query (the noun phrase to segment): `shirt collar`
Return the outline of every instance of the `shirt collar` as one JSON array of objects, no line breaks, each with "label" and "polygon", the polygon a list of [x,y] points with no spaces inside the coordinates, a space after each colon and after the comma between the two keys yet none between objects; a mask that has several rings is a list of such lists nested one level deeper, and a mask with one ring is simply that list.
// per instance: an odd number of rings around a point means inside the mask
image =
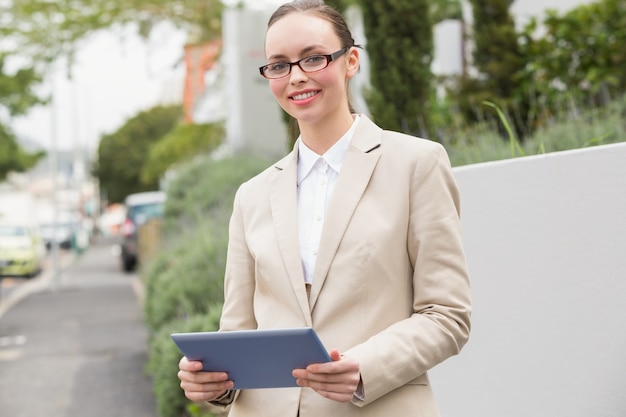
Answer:
[{"label": "shirt collar", "polygon": [[356,114],[352,126],[322,157],[313,151],[299,138],[298,145],[298,186],[307,177],[319,159],[323,158],[333,170],[339,173],[341,170],[342,164],[352,139],[355,130],[359,120],[360,116]]}]

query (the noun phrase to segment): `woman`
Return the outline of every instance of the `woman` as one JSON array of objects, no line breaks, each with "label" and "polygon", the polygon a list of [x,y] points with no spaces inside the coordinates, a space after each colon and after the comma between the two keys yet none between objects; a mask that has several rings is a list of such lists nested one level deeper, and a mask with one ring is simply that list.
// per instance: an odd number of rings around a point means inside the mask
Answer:
[{"label": "woman", "polygon": [[380,129],[367,116],[352,114],[347,84],[359,69],[359,51],[342,16],[321,1],[307,0],[284,4],[270,17],[265,42],[267,65],[260,68],[280,106],[296,120],[301,134],[291,154],[240,187],[236,196],[231,220],[225,283],[225,302],[219,330],[313,327],[329,351],[333,362],[312,365],[292,372],[300,388],[231,391],[232,384],[225,373],[201,372],[201,363],[181,358],[179,376],[185,395],[193,401],[207,401],[230,408],[230,417],[253,416],[439,416],[426,371],[451,356],[457,354],[468,339],[470,328],[470,293],[459,223],[459,195],[444,148],[434,142]]}]

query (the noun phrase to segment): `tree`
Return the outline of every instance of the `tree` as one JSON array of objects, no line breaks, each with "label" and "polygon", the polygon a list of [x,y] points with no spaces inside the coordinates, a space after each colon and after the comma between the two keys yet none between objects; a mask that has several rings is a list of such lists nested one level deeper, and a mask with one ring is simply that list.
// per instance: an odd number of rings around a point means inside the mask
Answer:
[{"label": "tree", "polygon": [[34,166],[45,154],[44,152],[27,153],[19,146],[13,133],[0,123],[0,181],[6,179],[7,175],[12,172],[23,172]]},{"label": "tree", "polygon": [[174,128],[182,117],[182,109],[178,106],[158,106],[142,112],[130,119],[116,132],[103,136],[98,147],[98,156],[92,174],[99,180],[101,190],[106,193],[109,202],[121,202],[129,194],[137,192],[154,190],[158,189],[158,180],[142,181],[141,174],[152,146],[158,142]]},{"label": "tree", "polygon": [[[525,65],[518,41],[518,35],[515,29],[515,23],[509,11],[513,0],[470,0],[474,18],[472,36],[474,45],[473,56],[473,64],[478,72],[478,76],[474,77],[464,74],[459,81],[458,91],[454,95],[468,121],[475,121],[481,113],[484,101],[496,102],[507,114],[513,103],[513,99],[519,91],[520,81],[519,76]],[[515,103],[517,118],[511,118],[518,134],[522,136],[526,133],[525,116],[528,112],[528,105],[519,97]]]},{"label": "tree", "polygon": [[523,49],[527,63],[523,79],[549,102],[561,95],[566,89],[568,96],[583,95],[587,98],[594,98],[597,103],[604,104],[614,95],[622,95],[626,90],[626,13],[626,8],[622,0],[601,0],[591,4],[580,6],[562,15],[549,10],[542,24],[545,33],[540,37],[535,36],[539,23],[537,19],[533,19],[523,31]]},{"label": "tree", "polygon": [[504,98],[511,97],[516,88],[512,75],[517,73],[524,65],[518,42],[514,19],[509,12],[509,8],[514,0],[471,0],[474,18],[473,31],[473,38],[475,45],[473,57],[475,66],[484,80],[485,87],[497,98]]},{"label": "tree", "polygon": [[[32,87],[41,81],[41,75],[50,63],[61,57],[67,57],[68,73],[70,77],[75,49],[88,34],[100,30],[132,22],[138,24],[139,33],[147,37],[155,24],[164,21],[172,22],[188,30],[190,42],[200,42],[221,37],[221,17],[223,6],[221,0],[116,0],[103,2],[95,0],[13,0],[0,3],[1,24],[0,29],[0,79],[0,111],[4,108],[9,115],[24,114],[30,107],[44,101],[33,93]],[[12,154],[2,153],[2,161],[11,161],[11,165],[0,165],[0,173],[12,170],[25,170],[37,161],[16,146],[16,140],[9,129],[2,125],[1,147],[5,151],[12,150]],[[4,68],[5,58],[19,55],[22,67],[13,74],[7,74]],[[0,180],[5,176],[0,174]]]},{"label": "tree", "polygon": [[326,0],[325,3],[330,6],[341,12],[345,11],[349,6],[357,4],[359,0]]},{"label": "tree", "polygon": [[143,183],[148,183],[160,180],[167,171],[175,165],[186,162],[199,154],[208,153],[216,148],[222,143],[225,136],[224,127],[222,123],[212,123],[210,124],[180,124],[151,147],[146,162],[143,167],[140,177]]},{"label": "tree", "polygon": [[3,17],[0,29],[0,38],[13,40],[7,45],[2,46],[11,54],[18,53],[31,57],[37,62],[50,62],[61,56],[68,56],[70,66],[76,45],[92,32],[132,22],[138,23],[139,33],[147,36],[156,23],[168,21],[187,29],[193,41],[211,40],[221,36],[221,16],[224,4],[219,0],[116,0],[103,2],[95,0],[15,0],[7,2],[0,2],[0,13]]},{"label": "tree", "polygon": [[[19,69],[10,74],[6,70],[7,54],[0,54],[0,110],[11,116],[24,114],[31,106],[44,102],[34,92],[33,87],[40,82],[41,78],[34,69]],[[20,172],[26,171],[36,164],[45,154],[44,152],[28,153],[20,147],[15,136],[9,127],[3,124],[0,119],[0,181],[4,180],[11,171]]]},{"label": "tree", "polygon": [[[360,3],[367,32],[367,50],[370,60],[372,89],[368,93],[367,99],[370,110],[377,122],[384,128],[425,136],[430,124],[430,104],[433,93],[433,78],[430,68],[433,56],[433,30],[430,18],[428,0],[386,0],[372,1],[362,0]],[[424,12],[416,14],[416,10]]]},{"label": "tree", "polygon": [[447,19],[455,20],[459,20],[463,21],[463,14],[462,5],[460,0],[436,0],[431,2],[431,9],[430,11],[432,24],[436,24]]}]

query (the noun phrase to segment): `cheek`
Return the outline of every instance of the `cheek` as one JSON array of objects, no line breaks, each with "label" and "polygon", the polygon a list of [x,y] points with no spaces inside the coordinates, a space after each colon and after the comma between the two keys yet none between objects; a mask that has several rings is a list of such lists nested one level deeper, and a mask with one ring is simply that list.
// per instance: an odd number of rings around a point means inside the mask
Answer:
[{"label": "cheek", "polygon": [[339,89],[339,91],[342,91],[345,84],[345,74],[339,72],[333,71],[322,71],[317,73],[315,78],[318,84],[324,87],[324,89],[329,90]]},{"label": "cheek", "polygon": [[271,92],[275,97],[277,100],[281,100],[283,97],[283,92],[284,94],[286,84],[284,80],[280,79],[278,80],[270,80],[269,84]]}]

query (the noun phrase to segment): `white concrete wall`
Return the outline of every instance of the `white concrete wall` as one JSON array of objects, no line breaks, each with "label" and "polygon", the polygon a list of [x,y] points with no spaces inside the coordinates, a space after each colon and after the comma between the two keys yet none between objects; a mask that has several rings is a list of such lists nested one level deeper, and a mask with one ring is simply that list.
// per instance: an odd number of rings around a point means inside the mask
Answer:
[{"label": "white concrete wall", "polygon": [[444,417],[626,417],[626,143],[592,148],[454,168],[462,193],[462,219],[466,249],[471,276],[474,308],[472,337],[463,352],[433,370],[431,376]]}]

